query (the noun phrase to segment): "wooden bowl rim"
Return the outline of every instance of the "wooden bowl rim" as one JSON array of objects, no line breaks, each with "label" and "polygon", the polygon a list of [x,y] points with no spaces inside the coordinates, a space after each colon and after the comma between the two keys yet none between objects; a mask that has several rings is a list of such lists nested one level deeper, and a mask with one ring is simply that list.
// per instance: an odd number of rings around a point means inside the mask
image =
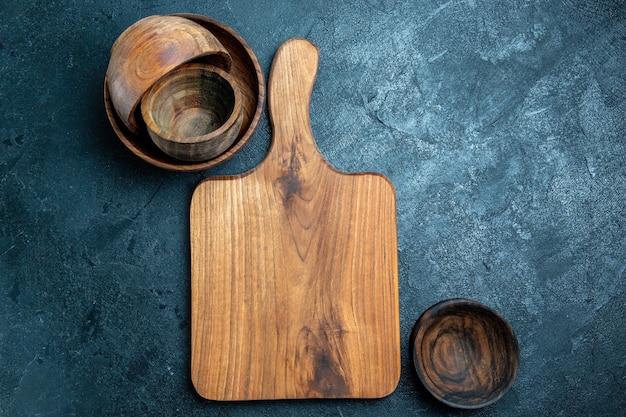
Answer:
[{"label": "wooden bowl rim", "polygon": [[[142,115],[148,129],[159,136],[163,140],[176,144],[192,144],[218,140],[226,132],[230,130],[237,121],[240,116],[241,108],[241,94],[232,77],[228,73],[217,67],[211,65],[197,64],[188,64],[177,69],[167,74],[154,84],[152,88],[146,93],[142,99]],[[148,110],[145,104],[150,102],[154,98],[154,94],[159,93],[170,82],[175,78],[180,77],[182,72],[199,74],[209,72],[216,74],[226,82],[232,90],[234,97],[233,106],[227,119],[219,128],[205,134],[197,136],[182,137],[174,135],[169,132],[164,130],[157,124],[152,116],[152,112]]]},{"label": "wooden bowl rim", "polygon": [[[432,396],[441,402],[449,406],[462,409],[478,409],[492,404],[502,398],[511,387],[516,379],[518,374],[520,357],[519,343],[511,325],[499,312],[475,300],[464,298],[453,298],[441,301],[433,305],[423,312],[417,321],[412,331],[410,344],[413,367],[422,384]],[[514,361],[515,365],[513,374],[504,389],[496,396],[484,402],[470,405],[454,402],[442,397],[439,393],[434,390],[426,380],[422,372],[421,361],[417,356],[416,347],[422,343],[425,331],[434,325],[442,318],[446,316],[451,307],[457,310],[470,307],[474,310],[478,309],[481,313],[489,316],[497,321],[507,333],[506,337],[510,339],[512,343],[512,349],[507,352],[510,358]],[[498,337],[502,337],[502,333],[498,333]]]},{"label": "wooden bowl rim", "polygon": [[[104,93],[105,109],[110,123],[120,141],[134,154],[146,162],[157,167],[173,171],[191,172],[209,169],[231,158],[247,144],[256,131],[262,116],[265,102],[266,88],[264,76],[257,56],[247,43],[238,33],[228,26],[214,19],[198,14],[174,14],[194,21],[203,25],[215,26],[228,33],[233,39],[237,41],[246,52],[252,63],[254,68],[258,91],[255,112],[247,129],[242,129],[234,143],[224,152],[212,159],[200,162],[187,162],[177,160],[161,151],[152,141],[146,131],[142,131],[141,135],[134,134],[128,130],[115,111],[112,105],[108,89],[108,81],[106,75],[104,81]],[[149,142],[148,146],[154,147],[154,154],[144,152],[137,142]]]}]

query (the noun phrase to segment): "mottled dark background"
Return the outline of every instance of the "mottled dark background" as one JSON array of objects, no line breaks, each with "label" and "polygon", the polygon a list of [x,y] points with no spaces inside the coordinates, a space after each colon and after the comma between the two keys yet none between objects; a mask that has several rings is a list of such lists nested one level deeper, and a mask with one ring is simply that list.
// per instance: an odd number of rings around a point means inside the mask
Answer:
[{"label": "mottled dark background", "polygon": [[[345,2],[244,0],[217,1],[3,0],[0,4],[0,416],[248,416],[334,415],[617,416],[626,411],[626,2],[595,0],[539,1],[427,1],[353,0]],[[200,399],[190,383],[189,269],[188,214],[191,193],[200,180],[213,175],[241,173],[258,165],[267,151],[271,133],[265,116],[251,142],[235,158],[213,169],[196,173],[173,173],[153,167],[131,154],[114,135],[105,115],[101,92],[111,44],[124,29],[146,15],[193,11],[217,19],[237,30],[257,53],[266,76],[279,44],[291,37],[306,37],[319,46],[321,61],[311,109],[313,129],[322,153],[341,171],[379,171],[391,179],[397,189],[403,373],[398,388],[389,398],[376,400],[216,403]],[[428,306],[450,297],[472,297],[500,311],[512,324],[521,346],[521,368],[515,385],[501,401],[480,411],[462,412],[438,404],[421,387],[409,368],[408,341],[413,323]]]}]

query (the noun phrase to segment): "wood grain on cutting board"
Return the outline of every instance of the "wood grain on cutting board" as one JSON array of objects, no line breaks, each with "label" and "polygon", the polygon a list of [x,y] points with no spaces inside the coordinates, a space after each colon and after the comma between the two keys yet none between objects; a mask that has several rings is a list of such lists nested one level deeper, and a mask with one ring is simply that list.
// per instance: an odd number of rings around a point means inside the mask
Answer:
[{"label": "wood grain on cutting board", "polygon": [[317,48],[307,40],[295,39],[284,43],[276,54],[269,79],[268,100],[274,141],[267,157],[254,171],[238,176],[210,178],[200,183],[194,193],[190,209],[192,304],[192,380],[199,394],[212,400],[242,400],[308,398],[378,398],[392,393],[399,380],[400,362],[396,212],[395,192],[391,183],[383,175],[369,173],[347,174],[336,171],[323,158],[316,147],[310,127],[309,106],[319,59]]}]

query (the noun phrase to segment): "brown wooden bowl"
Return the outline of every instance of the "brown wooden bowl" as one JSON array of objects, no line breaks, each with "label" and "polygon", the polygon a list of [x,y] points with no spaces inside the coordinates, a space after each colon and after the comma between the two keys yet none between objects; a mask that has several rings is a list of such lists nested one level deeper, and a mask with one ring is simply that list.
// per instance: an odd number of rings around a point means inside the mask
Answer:
[{"label": "brown wooden bowl", "polygon": [[179,66],[192,60],[203,59],[228,71],[231,66],[231,58],[225,48],[209,30],[191,20],[176,16],[164,16],[156,15],[141,19],[129,27],[117,38],[111,49],[111,55],[106,75],[109,82],[109,89],[112,103],[118,115],[129,130],[138,133],[141,123],[136,119],[138,106],[143,95],[163,76]]},{"label": "brown wooden bowl", "polygon": [[415,325],[411,338],[413,364],[419,378],[428,391],[436,398],[449,406],[466,409],[473,409],[483,407],[493,403],[502,397],[512,385],[517,375],[519,364],[519,349],[517,340],[509,323],[498,313],[478,302],[466,299],[452,299],[436,304],[423,313]]},{"label": "brown wooden bowl", "polygon": [[128,149],[143,160],[158,167],[175,171],[182,171],[189,172],[207,169],[226,161],[242,149],[255,133],[262,116],[265,100],[265,82],[259,61],[252,50],[241,36],[229,27],[215,20],[197,14],[182,14],[177,15],[194,21],[210,31],[220,42],[232,58],[232,65],[229,73],[239,88],[242,98],[242,124],[238,137],[227,150],[214,158],[199,162],[189,162],[177,160],[161,151],[151,139],[144,125],[138,133],[131,132],[120,119],[113,108],[110,96],[108,80],[105,76],[104,91],[104,99],[107,116],[117,136]]},{"label": "brown wooden bowl", "polygon": [[142,98],[141,112],[150,136],[157,146],[167,154],[179,160],[194,162],[205,161],[214,157],[225,151],[237,139],[243,119],[241,104],[241,95],[237,86],[228,73],[216,67],[202,64],[189,64],[178,68],[162,77]]}]

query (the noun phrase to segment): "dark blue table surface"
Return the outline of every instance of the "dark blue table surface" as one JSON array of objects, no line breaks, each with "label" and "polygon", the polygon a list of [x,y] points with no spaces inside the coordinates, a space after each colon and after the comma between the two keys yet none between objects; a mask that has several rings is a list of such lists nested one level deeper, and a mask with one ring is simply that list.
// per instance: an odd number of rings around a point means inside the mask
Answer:
[{"label": "dark blue table surface", "polygon": [[[0,5],[0,416],[113,416],[470,415],[474,416],[621,415],[626,408],[626,6],[624,1],[423,1],[355,0],[341,2],[242,0],[219,1],[5,0]],[[146,15],[194,12],[216,19],[236,29],[257,53],[266,77],[276,48],[290,37],[305,37],[319,46],[321,61],[311,105],[312,128],[322,154],[339,170],[380,172],[392,179],[397,191],[402,374],[397,390],[385,399],[371,400],[216,403],[200,399],[190,383],[189,203],[193,189],[204,177],[244,172],[256,166],[267,153],[271,132],[265,114],[255,136],[238,155],[218,167],[195,173],[174,173],[154,167],[136,157],[117,139],[106,118],[102,98],[103,82],[112,43],[125,28]],[[498,310],[514,327],[521,349],[521,367],[514,386],[499,403],[468,413],[438,404],[420,385],[412,372],[408,351],[410,330],[421,313],[433,303],[452,297],[469,297]]]}]

